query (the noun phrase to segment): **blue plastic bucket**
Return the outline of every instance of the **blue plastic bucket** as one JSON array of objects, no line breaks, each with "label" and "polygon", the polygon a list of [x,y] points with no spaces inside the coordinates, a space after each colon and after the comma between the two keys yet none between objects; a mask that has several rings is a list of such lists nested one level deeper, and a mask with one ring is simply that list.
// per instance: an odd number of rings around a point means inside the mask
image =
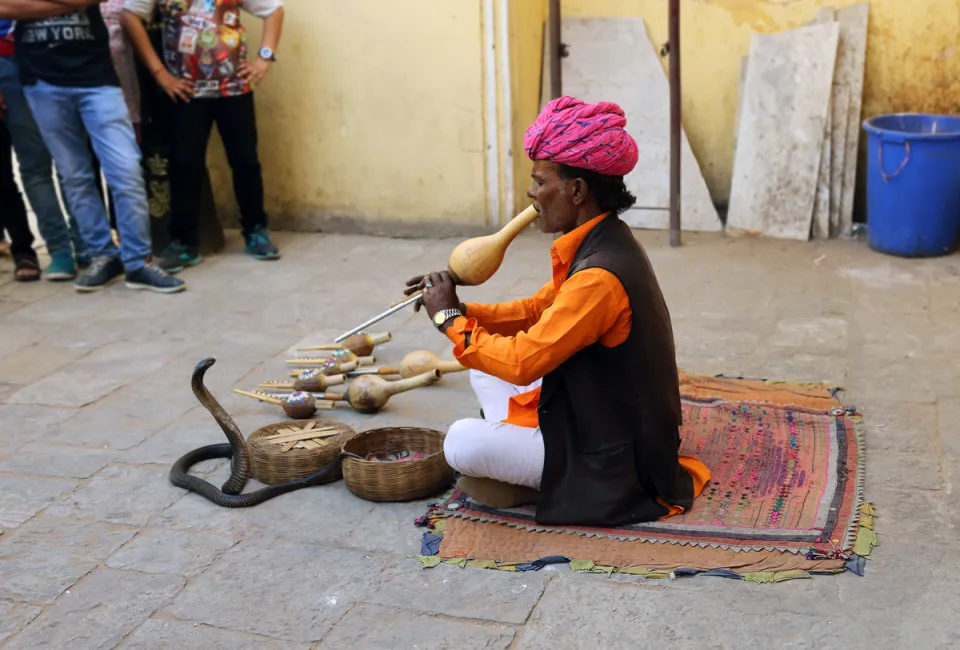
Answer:
[{"label": "blue plastic bucket", "polygon": [[868,245],[877,252],[906,257],[925,257],[946,255],[953,251],[960,237],[960,118],[943,115],[911,114],[894,114],[873,117],[864,122],[863,127],[868,135],[867,163],[867,209]]}]

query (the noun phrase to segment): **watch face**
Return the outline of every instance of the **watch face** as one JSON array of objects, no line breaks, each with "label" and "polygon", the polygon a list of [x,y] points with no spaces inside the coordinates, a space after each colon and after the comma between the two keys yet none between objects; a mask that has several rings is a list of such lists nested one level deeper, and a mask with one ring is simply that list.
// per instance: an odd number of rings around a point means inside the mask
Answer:
[{"label": "watch face", "polygon": [[441,325],[444,321],[445,322],[447,318],[443,312],[439,312],[434,315],[434,320],[437,325]]}]

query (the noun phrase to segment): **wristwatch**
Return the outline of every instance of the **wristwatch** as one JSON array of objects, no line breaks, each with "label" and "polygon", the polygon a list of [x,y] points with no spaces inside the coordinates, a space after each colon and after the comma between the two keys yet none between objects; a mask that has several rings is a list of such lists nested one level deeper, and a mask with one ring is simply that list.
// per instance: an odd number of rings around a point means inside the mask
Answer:
[{"label": "wristwatch", "polygon": [[262,47],[258,52],[259,57],[265,60],[272,61],[276,61],[275,53],[268,47]]},{"label": "wristwatch", "polygon": [[464,315],[459,309],[445,309],[437,312],[433,318],[433,321],[438,330],[443,331],[443,326],[448,320]]}]

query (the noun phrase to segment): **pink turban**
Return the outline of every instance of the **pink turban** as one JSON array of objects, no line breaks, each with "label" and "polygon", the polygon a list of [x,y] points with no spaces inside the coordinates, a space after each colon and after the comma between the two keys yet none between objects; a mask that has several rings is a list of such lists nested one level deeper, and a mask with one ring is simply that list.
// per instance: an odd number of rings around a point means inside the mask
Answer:
[{"label": "pink turban", "polygon": [[638,160],[638,147],[636,142],[624,129],[626,122],[625,114],[621,107],[612,102],[601,102],[597,104],[587,104],[573,97],[565,96],[551,101],[525,133],[524,147],[530,159],[548,161],[589,170],[605,175],[622,176],[633,170]]}]

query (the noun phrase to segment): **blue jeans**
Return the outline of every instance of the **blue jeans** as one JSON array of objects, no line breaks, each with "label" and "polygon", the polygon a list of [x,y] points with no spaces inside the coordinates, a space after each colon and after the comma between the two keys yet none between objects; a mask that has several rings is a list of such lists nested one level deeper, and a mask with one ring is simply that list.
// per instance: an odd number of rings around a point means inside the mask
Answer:
[{"label": "blue jeans", "polygon": [[110,86],[87,88],[59,87],[41,81],[23,89],[44,140],[58,167],[62,181],[61,186],[66,203],[78,222],[81,236],[87,245],[92,257],[118,257],[118,251],[113,239],[105,206],[96,188],[92,156],[87,146],[88,133],[116,205],[117,225],[121,242],[119,253],[126,270],[131,272],[143,267],[151,253],[150,228],[147,198],[141,165],[141,155],[121,88]]},{"label": "blue jeans", "polygon": [[[82,259],[86,252],[75,219],[70,214],[70,226],[66,222],[55,189],[53,178],[53,160],[42,138],[20,84],[18,68],[12,57],[0,57],[0,91],[3,95],[7,108],[6,120],[10,132],[14,151],[18,159],[21,177],[29,204],[36,215],[40,233],[45,241],[49,255],[70,254]],[[73,240],[73,250],[71,246],[71,236]]]}]

